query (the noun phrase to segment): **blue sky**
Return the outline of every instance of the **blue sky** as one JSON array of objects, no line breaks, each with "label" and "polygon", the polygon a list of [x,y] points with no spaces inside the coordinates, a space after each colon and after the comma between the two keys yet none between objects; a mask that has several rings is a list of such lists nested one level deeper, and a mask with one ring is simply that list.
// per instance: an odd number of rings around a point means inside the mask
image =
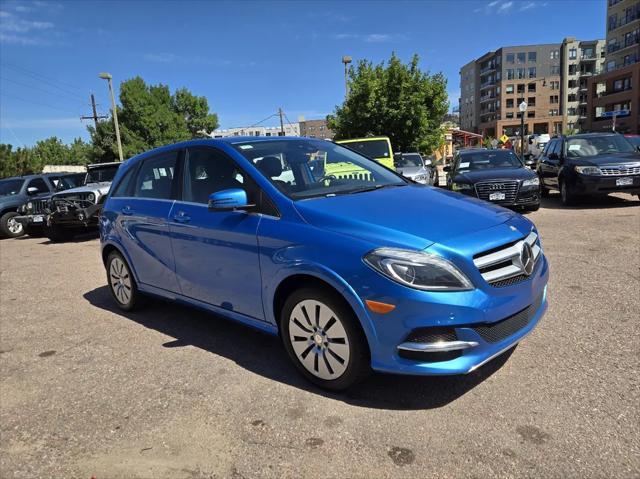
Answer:
[{"label": "blue sky", "polygon": [[344,96],[342,55],[379,62],[395,51],[405,61],[414,53],[420,54],[422,69],[446,74],[452,106],[458,103],[460,67],[477,56],[504,45],[560,42],[566,35],[583,39],[604,38],[606,0],[449,0],[353,2],[185,1],[1,1],[0,6],[0,142],[26,146],[54,134],[65,141],[88,136],[79,116],[90,114],[89,93],[95,92],[100,114],[108,112],[109,102],[106,83],[96,75],[103,70],[112,73],[115,83],[139,75],[150,83],[165,83],[173,90],[185,86],[195,94],[207,96],[211,109],[218,113],[222,127],[252,125],[282,107],[292,123],[302,114],[307,118],[320,118],[331,112]]}]

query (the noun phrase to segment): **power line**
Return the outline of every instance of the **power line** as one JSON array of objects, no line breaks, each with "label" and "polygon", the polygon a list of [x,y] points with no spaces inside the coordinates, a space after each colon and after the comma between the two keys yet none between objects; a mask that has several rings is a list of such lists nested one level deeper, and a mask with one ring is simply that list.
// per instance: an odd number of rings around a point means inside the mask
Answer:
[{"label": "power line", "polygon": [[[21,86],[31,89],[34,89],[45,93],[52,96],[59,96],[60,94],[37,86],[31,85],[24,83],[8,78],[0,76],[0,80],[10,82],[15,84]],[[67,94],[70,97],[74,97],[72,98],[77,101],[82,98],[75,95]],[[84,105],[84,100],[81,100],[83,105]]]},{"label": "power line", "polygon": [[78,114],[65,109],[58,106],[51,105],[47,103],[42,102],[38,102],[13,95],[8,95],[3,93],[3,96],[15,99],[21,101],[33,104],[38,106],[42,106],[72,114],[73,114],[74,116]]},{"label": "power line", "polygon": [[[76,85],[70,84],[27,69],[23,67],[13,64],[9,62],[3,62],[3,66],[6,66],[25,75],[30,76],[35,79],[42,82],[46,83],[55,88],[59,90],[64,91],[77,97],[80,97],[73,91],[82,90],[82,88]],[[60,85],[65,85],[65,87],[63,88],[53,83],[57,83]],[[73,90],[68,89],[69,87]]]},{"label": "power line", "polygon": [[252,128],[275,116],[278,116],[279,114],[280,113],[275,113],[271,115],[256,123],[246,128]]}]

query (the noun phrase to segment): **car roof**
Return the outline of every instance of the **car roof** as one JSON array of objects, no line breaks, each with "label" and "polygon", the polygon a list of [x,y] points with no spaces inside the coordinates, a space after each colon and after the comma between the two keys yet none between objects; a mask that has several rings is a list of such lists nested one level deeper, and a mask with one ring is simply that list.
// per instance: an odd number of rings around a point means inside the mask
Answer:
[{"label": "car roof", "polygon": [[599,137],[616,136],[620,136],[620,134],[619,133],[611,132],[593,132],[591,133],[583,133],[572,135],[558,135],[557,138],[563,137],[568,139],[571,138],[580,138]]}]

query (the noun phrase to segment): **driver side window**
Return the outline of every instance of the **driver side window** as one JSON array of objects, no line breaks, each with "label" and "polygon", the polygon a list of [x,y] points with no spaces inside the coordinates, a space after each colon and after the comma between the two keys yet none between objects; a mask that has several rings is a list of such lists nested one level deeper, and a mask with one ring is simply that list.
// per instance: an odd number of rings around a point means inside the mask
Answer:
[{"label": "driver side window", "polygon": [[236,188],[245,189],[250,203],[253,200],[246,176],[232,159],[217,149],[211,148],[190,148],[185,161],[183,184],[183,201],[207,204],[210,194],[223,190]]}]

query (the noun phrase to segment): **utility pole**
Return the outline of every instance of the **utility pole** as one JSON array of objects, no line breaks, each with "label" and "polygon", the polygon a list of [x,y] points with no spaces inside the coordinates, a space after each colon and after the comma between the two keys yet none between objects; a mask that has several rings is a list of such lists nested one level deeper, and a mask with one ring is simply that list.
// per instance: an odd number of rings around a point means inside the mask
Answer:
[{"label": "utility pole", "polygon": [[283,123],[283,113],[281,108],[279,108],[278,113],[279,113],[280,123],[281,135],[279,136],[285,136],[284,128]]},{"label": "utility pole", "polygon": [[105,119],[109,117],[107,116],[98,116],[97,113],[95,99],[93,92],[90,96],[93,114],[92,116],[80,116],[81,120],[89,119],[93,119],[96,130],[97,132],[98,124],[98,120],[101,119]]},{"label": "utility pole", "polygon": [[123,160],[123,155],[118,122],[117,113],[117,107],[113,90],[112,81],[112,75],[108,73],[100,73],[98,77],[107,81],[109,90],[111,95],[112,107],[112,112],[114,120],[115,131],[119,157],[119,161],[122,162]]}]

